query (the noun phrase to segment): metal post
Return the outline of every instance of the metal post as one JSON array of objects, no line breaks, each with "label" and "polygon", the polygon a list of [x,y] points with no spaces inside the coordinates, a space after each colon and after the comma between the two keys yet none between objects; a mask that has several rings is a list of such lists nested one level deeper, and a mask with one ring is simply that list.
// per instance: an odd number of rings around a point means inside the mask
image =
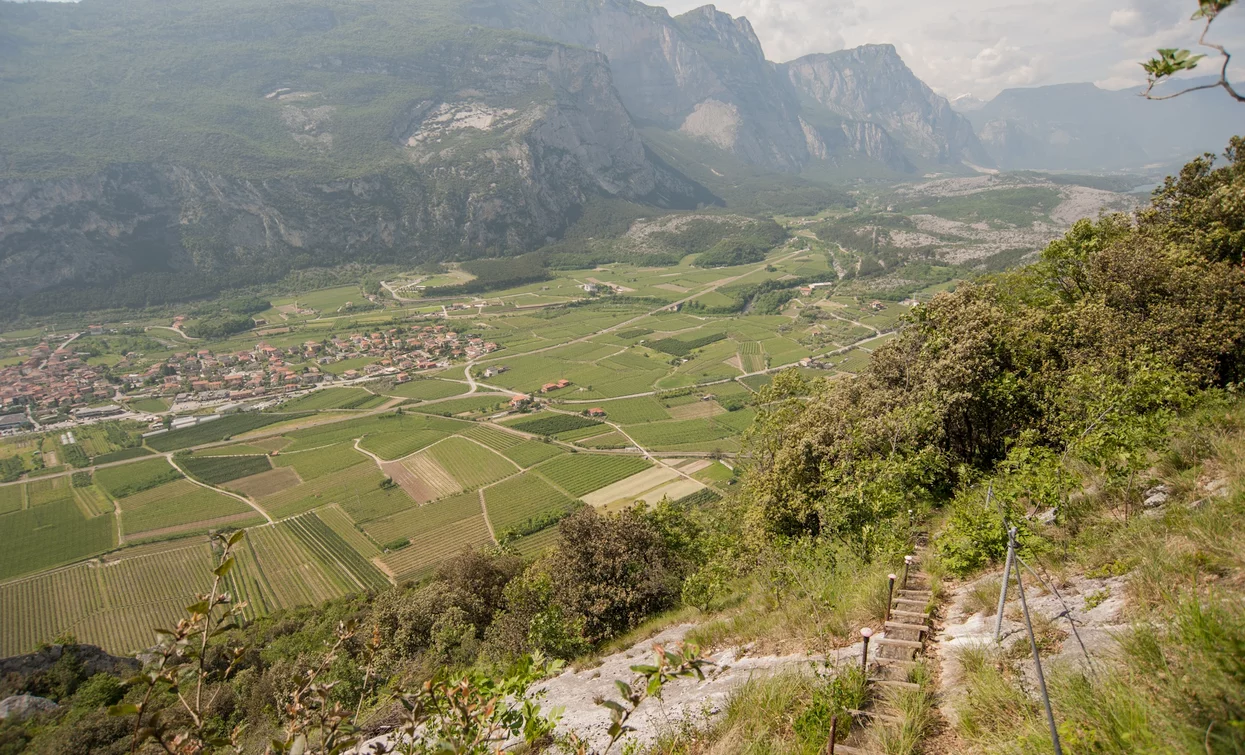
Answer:
[{"label": "metal post", "polygon": [[884,614],[884,624],[889,621],[896,579],[896,574],[892,573],[888,575],[888,597]]},{"label": "metal post", "polygon": [[[1062,755],[1062,749],[1045,681],[1038,648],[1031,621],[1023,586],[1020,566],[1016,563],[1015,568],[1019,595],[1034,658],[1037,678],[1046,716],[1048,723],[1055,755]],[[1008,537],[1014,549],[1014,538],[1015,528]]]},{"label": "metal post", "polygon": [[1000,641],[1005,603],[1015,556],[1015,542],[1016,528],[1010,528],[1009,533],[1009,543],[1006,560],[1006,564],[999,597],[994,638],[996,642]]},{"label": "metal post", "polygon": [[907,583],[909,568],[913,560],[911,554],[904,557],[903,576],[900,584],[902,589],[907,588]]},{"label": "metal post", "polygon": [[830,725],[830,730],[828,746],[828,755],[834,755],[836,747],[837,733],[837,714],[832,714]]},{"label": "metal post", "polygon": [[863,643],[861,667],[863,673],[867,680],[867,674],[868,648],[870,639],[872,635],[872,629],[868,627],[864,627],[860,631],[863,638]]}]

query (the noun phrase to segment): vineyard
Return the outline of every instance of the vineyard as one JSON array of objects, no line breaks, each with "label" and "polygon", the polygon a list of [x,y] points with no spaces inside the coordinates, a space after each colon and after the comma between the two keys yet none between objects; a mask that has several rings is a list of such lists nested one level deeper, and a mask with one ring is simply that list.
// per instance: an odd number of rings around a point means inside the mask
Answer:
[{"label": "vineyard", "polygon": [[346,513],[336,505],[332,505],[316,510],[316,515],[323,523],[331,529],[355,551],[367,559],[371,559],[380,555],[380,550],[375,543],[356,527],[354,523]]},{"label": "vineyard", "polygon": [[93,464],[97,465],[108,464],[116,462],[127,461],[134,459],[152,455],[151,450],[141,447],[134,447],[132,448],[126,448],[104,454],[94,457]]},{"label": "vineyard", "polygon": [[727,337],[724,333],[714,333],[695,339],[686,341],[675,338],[667,338],[654,341],[645,342],[644,345],[649,348],[673,356],[684,357],[689,355],[695,350],[723,340]]},{"label": "vineyard", "polygon": [[482,548],[492,545],[492,539],[482,513],[472,517],[412,536],[408,546],[382,557],[382,561],[396,576],[398,580],[417,579],[428,575],[442,562],[470,548]]},{"label": "vineyard", "polygon": [[285,403],[281,407],[281,412],[294,412],[324,410],[355,410],[370,409],[384,404],[387,399],[360,388],[328,388],[315,391],[307,395]]},{"label": "vineyard", "polygon": [[383,391],[385,395],[396,397],[423,400],[432,400],[445,398],[466,393],[468,389],[467,385],[432,379],[414,381],[388,388]]},{"label": "vineyard", "polygon": [[341,585],[344,576],[328,574],[324,567],[306,548],[288,525],[277,524],[250,528],[246,539],[254,558],[250,565],[256,570],[255,583],[263,586],[264,602],[272,610],[306,604],[316,604],[346,593]]},{"label": "vineyard", "polygon": [[69,563],[109,550],[115,545],[115,518],[110,514],[89,519],[85,518],[71,497],[65,499],[6,514],[0,517],[0,542],[4,543],[4,548],[0,549],[0,580]]},{"label": "vineyard", "polygon": [[268,456],[233,456],[197,458],[193,456],[178,460],[181,467],[194,478],[209,484],[216,485],[268,471],[272,469]]},{"label": "vineyard", "polygon": [[74,488],[73,495],[84,515],[89,518],[106,514],[113,511],[112,503],[103,492],[93,485],[84,487]]},{"label": "vineyard", "polygon": [[581,496],[633,475],[651,467],[651,463],[640,457],[609,455],[593,455],[581,453],[561,456],[536,467],[536,471],[575,497]]},{"label": "vineyard", "polygon": [[459,433],[459,435],[473,440],[494,450],[503,452],[525,442],[525,438],[485,425],[475,425]]},{"label": "vineyard", "polygon": [[302,513],[318,506],[336,502],[347,503],[370,490],[377,488],[384,476],[371,464],[359,464],[331,475],[304,482],[291,488],[258,500],[259,505],[275,518],[282,518]]},{"label": "vineyard", "polygon": [[0,514],[21,510],[24,505],[23,484],[8,485],[0,486]]},{"label": "vineyard", "polygon": [[514,474],[518,471],[512,463],[490,450],[471,441],[458,437],[452,437],[428,449],[428,453],[465,489],[474,489],[502,479]]},{"label": "vineyard", "polygon": [[507,396],[491,395],[476,395],[434,403],[418,405],[412,409],[415,411],[448,417],[463,414],[473,414],[495,410],[504,406],[509,400]]},{"label": "vineyard", "polygon": [[359,453],[349,444],[341,444],[309,451],[280,454],[271,459],[277,467],[292,467],[303,481],[313,480],[368,461],[366,457]]},{"label": "vineyard", "polygon": [[[28,578],[0,584],[0,658],[32,652],[40,643],[56,637],[83,618],[102,609],[102,601],[93,568],[84,564],[43,574]],[[80,637],[85,643],[90,640]]]},{"label": "vineyard", "polygon": [[507,423],[510,427],[530,434],[546,436],[601,425],[598,421],[575,415],[551,413],[546,413],[539,416],[521,421]]},{"label": "vineyard", "polygon": [[339,570],[349,577],[351,584],[346,585],[347,591],[360,590],[378,591],[390,586],[389,582],[379,570],[365,559],[313,512],[281,523],[281,526],[289,526],[294,533],[326,568],[326,572],[331,573]]},{"label": "vineyard", "polygon": [[307,450],[341,443],[368,436],[390,434],[407,434],[420,430],[442,430],[447,434],[455,432],[461,423],[430,416],[390,413],[376,415],[292,431],[286,434],[293,442],[282,450],[287,452]]},{"label": "vineyard", "polygon": [[521,537],[510,544],[524,558],[532,558],[555,545],[559,538],[559,531],[556,526],[544,529],[534,534]]},{"label": "vineyard", "polygon": [[390,460],[403,458],[432,444],[447,437],[445,432],[433,429],[424,429],[420,430],[391,432],[366,436],[359,445],[383,459]]},{"label": "vineyard", "polygon": [[26,484],[26,494],[29,508],[33,508],[51,503],[72,499],[72,488],[71,477],[55,477],[47,479],[33,481]]},{"label": "vineyard", "polygon": [[614,422],[625,425],[635,424],[666,420],[670,419],[670,416],[659,402],[651,397],[642,397],[638,398],[622,399],[602,403],[597,406],[605,410],[609,419]]},{"label": "vineyard", "polygon": [[418,506],[363,525],[364,531],[377,543],[388,543],[404,538],[410,539],[424,533],[435,531],[457,522],[483,514],[478,493],[465,493],[422,506]]},{"label": "vineyard", "polygon": [[[179,534],[184,534],[196,524],[202,523],[204,528],[215,520],[249,514],[248,521],[259,517],[249,506],[233,498],[204,488],[183,479],[118,500],[122,513],[121,520],[124,533],[127,537],[137,536],[157,530],[176,528]],[[240,526],[238,520],[231,520],[231,525]]]},{"label": "vineyard", "polygon": [[689,420],[641,425],[628,429],[629,434],[641,445],[654,448],[663,448],[695,443],[709,442],[729,437],[735,433],[713,421],[699,420]]},{"label": "vineyard", "polygon": [[556,444],[532,440],[528,440],[502,451],[504,455],[524,469],[529,468],[549,459],[565,453],[564,449]]},{"label": "vineyard", "polygon": [[560,513],[570,510],[575,501],[535,475],[524,475],[498,484],[485,490],[485,499],[489,520],[500,539],[503,531],[517,529],[523,522],[551,513]]},{"label": "vineyard", "polygon": [[163,458],[145,461],[97,470],[94,481],[114,498],[126,497],[179,479],[184,476]]},{"label": "vineyard", "polygon": [[311,413],[293,414],[272,414],[248,413],[231,415],[199,425],[177,430],[173,430],[146,439],[146,445],[158,451],[167,452],[202,444],[221,441],[236,435],[255,430],[280,422],[311,416]]}]

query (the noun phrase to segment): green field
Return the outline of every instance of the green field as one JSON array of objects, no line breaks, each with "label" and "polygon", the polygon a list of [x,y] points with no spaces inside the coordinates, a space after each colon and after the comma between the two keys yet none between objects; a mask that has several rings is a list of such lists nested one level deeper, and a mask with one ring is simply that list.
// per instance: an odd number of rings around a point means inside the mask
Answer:
[{"label": "green field", "polygon": [[553,457],[566,453],[565,449],[555,444],[533,440],[529,440],[504,450],[501,453],[525,469],[533,466]]},{"label": "green field", "polygon": [[191,531],[204,531],[215,524],[239,527],[264,520],[246,504],[233,498],[202,487],[186,480],[178,480],[118,500],[123,531],[128,538],[132,536],[150,537],[154,531],[176,530],[179,535]]},{"label": "green field", "polygon": [[251,413],[232,415],[190,427],[171,431],[145,439],[146,445],[158,451],[166,452],[219,441],[273,424],[308,415],[288,414],[270,414]]},{"label": "green field", "polygon": [[27,509],[0,515],[0,541],[6,545],[0,552],[0,579],[26,574],[79,560],[110,549],[115,543],[115,523],[112,514],[86,519],[71,498]]},{"label": "green field", "polygon": [[506,408],[511,397],[485,394],[416,405],[411,410],[444,416],[454,416],[464,414],[472,414],[487,413]]},{"label": "green field", "polygon": [[374,408],[385,403],[387,399],[383,396],[379,396],[361,388],[327,388],[314,391],[308,395],[297,398],[281,405],[281,412],[296,412],[335,409],[361,410]]},{"label": "green field", "polygon": [[257,503],[274,518],[282,518],[305,512],[314,508],[332,503],[340,503],[348,511],[351,502],[378,489],[384,477],[373,464],[357,464],[334,474],[307,481],[277,493],[261,498]]},{"label": "green field", "polygon": [[148,449],[140,447],[135,447],[114,451],[94,457],[92,461],[94,465],[100,465],[140,458],[146,456],[152,455],[152,452]]},{"label": "green field", "polygon": [[379,591],[391,585],[383,574],[313,512],[290,520],[289,524],[295,534],[318,560],[329,568],[336,567],[346,574],[354,584],[346,586],[350,590],[366,590]]},{"label": "green field", "polygon": [[268,471],[273,468],[267,456],[228,456],[199,458],[191,457],[180,459],[178,463],[188,474],[201,481],[212,485],[216,485]]},{"label": "green field", "polygon": [[368,461],[366,457],[354,449],[351,444],[344,443],[308,451],[281,453],[271,458],[275,467],[292,467],[303,481],[310,481]]},{"label": "green field", "polygon": [[644,423],[671,419],[670,415],[660,403],[652,397],[635,398],[607,401],[591,404],[590,407],[603,409],[610,421],[625,425]]},{"label": "green field", "polygon": [[24,507],[25,498],[22,484],[13,484],[9,485],[0,486],[0,515],[14,511],[18,511]]},{"label": "green field", "polygon": [[383,545],[431,531],[449,524],[480,515],[482,510],[478,493],[472,492],[454,496],[422,506],[413,506],[405,511],[365,524],[363,529],[372,540]]},{"label": "green field", "polygon": [[166,459],[159,458],[111,467],[97,470],[94,482],[115,498],[125,497],[178,479],[183,476],[178,470],[172,467]]},{"label": "green field", "polygon": [[649,468],[653,465],[642,457],[578,453],[561,456],[536,467],[537,471],[556,485],[576,497],[589,493]]},{"label": "green field", "polygon": [[135,410],[140,412],[157,413],[166,412],[169,408],[169,403],[166,399],[148,398],[133,401],[129,403]]},{"label": "green field", "polygon": [[466,490],[471,490],[502,479],[518,472],[514,464],[491,450],[465,438],[452,437],[433,446],[428,453]]},{"label": "green field", "polygon": [[536,435],[550,435],[602,425],[599,421],[576,415],[544,412],[534,417],[525,418],[515,421],[507,421],[506,425],[520,431]]},{"label": "green field", "polygon": [[387,396],[412,399],[427,400],[446,398],[466,393],[470,387],[464,384],[432,379],[414,380],[414,381],[384,389],[382,393]]},{"label": "green field", "polygon": [[503,532],[527,521],[547,514],[565,512],[573,506],[574,500],[536,476],[525,475],[501,483],[485,490],[485,498],[489,519],[500,539]]}]

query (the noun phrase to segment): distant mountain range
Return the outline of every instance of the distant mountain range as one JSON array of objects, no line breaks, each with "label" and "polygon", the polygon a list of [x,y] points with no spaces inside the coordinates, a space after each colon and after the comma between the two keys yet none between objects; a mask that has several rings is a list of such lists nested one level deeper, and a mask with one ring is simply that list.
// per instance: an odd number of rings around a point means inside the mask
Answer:
[{"label": "distant mountain range", "polygon": [[[1141,126],[1163,107],[1085,86],[1008,91],[979,109],[962,114],[917,78],[890,45],[872,45],[775,64],[767,60],[750,23],[706,6],[679,16],[629,0],[89,0],[79,3],[0,3],[0,304],[34,310],[106,302],[120,280],[133,288],[131,299],[155,302],[278,277],[293,268],[349,262],[397,262],[516,254],[549,244],[601,199],[672,209],[719,205],[752,211],[815,209],[844,199],[832,186],[856,177],[899,178],[993,167],[1086,170],[1132,166],[1222,147],[1231,128]],[[1231,110],[1204,97],[1190,102],[1215,114]],[[69,299],[51,292],[65,285],[89,289]]]},{"label": "distant mountain range", "polygon": [[[1114,91],[1083,83],[1005,90],[988,102],[961,100],[954,105],[969,118],[992,160],[1001,168],[1084,171],[1135,170],[1151,166],[1172,166],[1203,152],[1220,152],[1232,135],[1245,134],[1245,107],[1225,96],[1221,90],[1196,91],[1173,100],[1151,101],[1139,96],[1137,88]],[[1179,82],[1179,86],[1196,86],[1210,79],[1193,79]]]}]

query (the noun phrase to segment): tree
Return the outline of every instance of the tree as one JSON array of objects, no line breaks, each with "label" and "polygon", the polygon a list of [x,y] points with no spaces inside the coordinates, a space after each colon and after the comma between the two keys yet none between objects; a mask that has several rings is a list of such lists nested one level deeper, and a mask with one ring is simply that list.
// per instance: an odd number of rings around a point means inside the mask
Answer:
[{"label": "tree", "polygon": [[1222,88],[1237,101],[1245,102],[1245,95],[1238,93],[1229,80],[1227,74],[1231,56],[1224,46],[1208,41],[1207,37],[1214,22],[1222,12],[1235,4],[1236,0],[1199,0],[1199,8],[1190,19],[1194,21],[1205,21],[1198,41],[1199,45],[1217,52],[1222,60],[1217,80],[1211,83],[1187,88],[1168,95],[1157,95],[1152,92],[1156,85],[1180,72],[1194,70],[1207,55],[1194,54],[1188,49],[1168,48],[1159,49],[1157,56],[1141,64],[1148,76],[1148,85],[1142,94],[1148,99],[1159,100],[1171,99],[1195,91]]}]

